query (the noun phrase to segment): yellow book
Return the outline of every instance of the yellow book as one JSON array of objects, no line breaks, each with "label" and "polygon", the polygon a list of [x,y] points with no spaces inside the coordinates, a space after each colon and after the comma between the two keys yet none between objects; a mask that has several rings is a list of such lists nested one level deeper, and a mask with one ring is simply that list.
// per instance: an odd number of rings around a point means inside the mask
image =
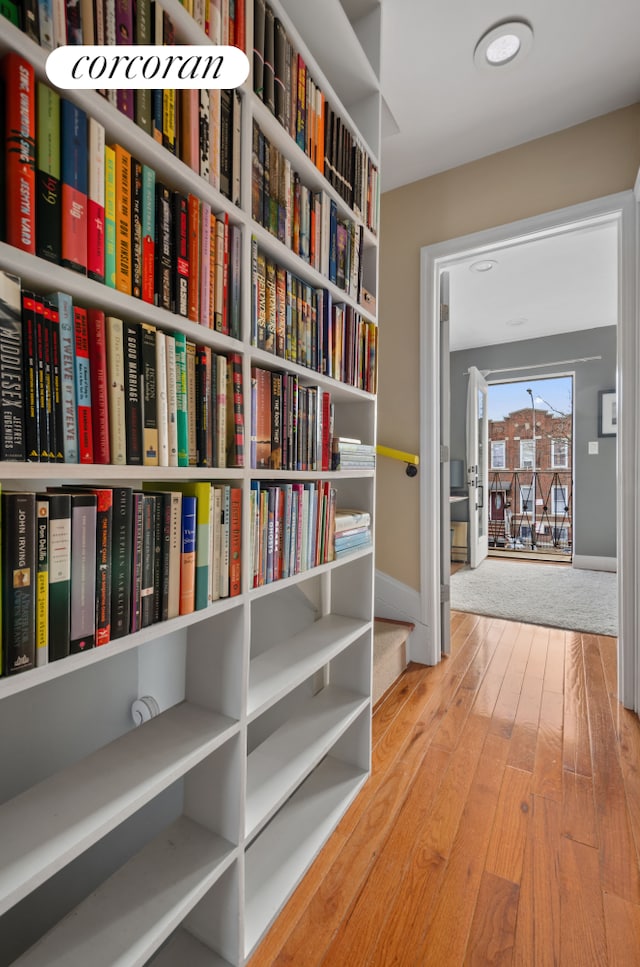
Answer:
[{"label": "yellow book", "polygon": [[48,663],[49,619],[49,508],[48,498],[36,499],[36,552],[37,556],[36,585],[36,667]]},{"label": "yellow book", "polygon": [[131,294],[132,282],[131,251],[131,154],[120,145],[115,145],[116,218],[116,289],[127,294]]}]

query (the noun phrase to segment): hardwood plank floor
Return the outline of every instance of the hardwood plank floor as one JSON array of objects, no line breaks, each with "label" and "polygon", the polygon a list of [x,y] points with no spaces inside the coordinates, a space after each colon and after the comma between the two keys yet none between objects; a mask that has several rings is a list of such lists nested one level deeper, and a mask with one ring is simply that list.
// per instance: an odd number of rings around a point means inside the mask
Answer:
[{"label": "hardwood plank floor", "polygon": [[632,967],[640,962],[640,720],[616,703],[616,640],[453,612],[451,656],[433,669],[412,664],[374,710],[372,775],[253,956],[249,967],[550,967]]}]

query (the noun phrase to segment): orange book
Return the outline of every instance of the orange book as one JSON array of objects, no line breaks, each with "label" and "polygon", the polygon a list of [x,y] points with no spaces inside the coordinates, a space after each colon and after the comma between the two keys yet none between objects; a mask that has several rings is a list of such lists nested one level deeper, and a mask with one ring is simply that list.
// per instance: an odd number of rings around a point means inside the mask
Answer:
[{"label": "orange book", "polygon": [[324,141],[326,105],[326,100],[322,91],[318,90],[319,102],[317,142],[316,153],[316,165],[319,171],[324,175],[324,166],[325,152]]},{"label": "orange book", "polygon": [[197,498],[183,495],[182,502],[182,535],[180,569],[180,615],[192,613],[195,609],[196,561],[196,528]]},{"label": "orange book", "polygon": [[188,249],[189,267],[188,290],[188,318],[194,322],[200,322],[199,307],[200,285],[200,200],[194,195],[189,193],[188,200]]},{"label": "orange book", "polygon": [[116,289],[127,294],[131,294],[132,282],[131,243],[131,155],[126,149],[119,145],[115,145],[116,179]]}]

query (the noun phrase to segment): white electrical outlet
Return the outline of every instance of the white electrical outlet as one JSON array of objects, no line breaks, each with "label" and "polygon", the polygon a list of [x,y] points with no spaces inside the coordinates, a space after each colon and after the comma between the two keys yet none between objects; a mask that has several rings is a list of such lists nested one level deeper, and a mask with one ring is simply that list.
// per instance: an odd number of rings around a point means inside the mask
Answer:
[{"label": "white electrical outlet", "polygon": [[597,455],[599,452],[599,445],[598,441],[588,441],[588,455]]}]

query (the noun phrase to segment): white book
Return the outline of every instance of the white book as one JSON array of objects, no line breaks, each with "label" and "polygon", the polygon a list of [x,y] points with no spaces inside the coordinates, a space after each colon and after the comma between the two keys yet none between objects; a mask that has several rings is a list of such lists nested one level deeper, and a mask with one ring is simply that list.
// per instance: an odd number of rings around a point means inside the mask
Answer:
[{"label": "white book", "polygon": [[217,378],[217,417],[216,421],[217,427],[215,466],[222,468],[226,466],[226,427],[227,411],[226,398],[227,376],[227,357],[221,354],[216,356]]},{"label": "white book", "polygon": [[109,379],[108,406],[109,410],[109,430],[111,463],[117,465],[127,465],[126,437],[125,380],[124,346],[123,341],[123,325],[122,320],[114,317],[106,317],[107,368]]},{"label": "white book", "polygon": [[54,40],[53,5],[52,0],[41,0],[38,4],[39,33],[40,41],[40,46],[49,51],[54,49]]},{"label": "white book", "polygon": [[179,616],[180,594],[180,571],[182,527],[182,493],[171,491],[171,507],[169,553],[169,586],[168,609],[168,618],[173,618]]},{"label": "white book", "polygon": [[166,371],[167,393],[168,437],[168,451],[169,467],[178,467],[177,409],[177,377],[175,339],[172,335],[166,334]]},{"label": "white book", "polygon": [[209,16],[210,20],[209,36],[213,45],[218,45],[222,43],[222,31],[221,16],[222,18],[221,8],[222,0],[210,0]]},{"label": "white book", "polygon": [[156,378],[157,382],[156,391],[157,422],[158,428],[158,466],[169,467],[169,440],[167,394],[167,371],[166,338],[164,331],[156,330]]},{"label": "white book", "polygon": [[[66,13],[66,5],[65,0],[53,0],[53,9],[52,13],[53,29],[53,47],[56,48],[62,46],[66,46],[67,42]],[[115,24],[115,7],[114,9],[114,26]]]},{"label": "white book", "polygon": [[220,595],[221,538],[222,492],[222,486],[212,486],[211,491],[213,503],[213,509],[211,517],[212,526],[210,535],[211,539],[212,555],[210,577],[211,575],[210,588],[210,600],[215,601],[219,599]]}]

